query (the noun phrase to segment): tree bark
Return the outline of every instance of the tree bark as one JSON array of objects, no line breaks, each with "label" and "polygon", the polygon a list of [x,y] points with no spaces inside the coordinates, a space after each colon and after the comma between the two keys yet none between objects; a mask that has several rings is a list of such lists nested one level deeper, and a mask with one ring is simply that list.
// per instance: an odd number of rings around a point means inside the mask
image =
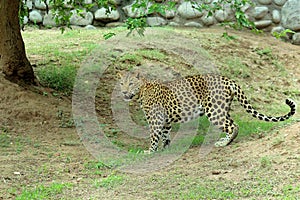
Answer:
[{"label": "tree bark", "polygon": [[0,0],[0,62],[0,68],[4,74],[6,78],[13,82],[20,84],[22,83],[31,84],[35,83],[34,73],[31,65],[29,61],[26,56],[25,48],[21,33],[20,25],[19,20],[19,8],[21,0]]}]

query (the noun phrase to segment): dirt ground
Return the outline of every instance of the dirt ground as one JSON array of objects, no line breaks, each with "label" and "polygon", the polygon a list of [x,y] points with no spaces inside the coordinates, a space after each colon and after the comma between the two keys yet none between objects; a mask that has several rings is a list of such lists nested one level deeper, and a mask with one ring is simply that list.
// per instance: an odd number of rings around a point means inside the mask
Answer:
[{"label": "dirt ground", "polygon": [[[24,188],[33,188],[38,185],[48,185],[54,182],[72,183],[72,188],[57,196],[57,198],[72,199],[166,199],[165,195],[177,191],[171,190],[188,190],[188,187],[179,187],[179,183],[173,182],[159,182],[166,177],[179,174],[185,178],[198,177],[199,181],[203,178],[218,181],[226,180],[234,185],[240,182],[251,181],[251,173],[255,173],[262,164],[261,157],[271,158],[272,170],[266,169],[256,173],[263,178],[274,177],[282,183],[276,189],[280,190],[289,179],[298,180],[300,183],[300,123],[295,120],[292,124],[273,130],[271,134],[259,134],[255,136],[238,140],[238,145],[233,145],[220,149],[215,149],[203,158],[199,157],[199,148],[194,147],[190,149],[176,161],[169,166],[159,171],[148,174],[121,174],[125,176],[126,183],[109,189],[105,188],[95,189],[91,186],[94,180],[104,178],[113,173],[119,174],[112,169],[102,170],[101,174],[91,173],[85,164],[93,162],[95,158],[87,151],[78,136],[74,126],[67,126],[72,115],[72,103],[71,98],[60,96],[44,95],[21,87],[8,81],[0,73],[0,124],[1,142],[0,147],[0,199],[13,199],[21,193]],[[232,43],[225,45],[213,39],[206,40],[202,43],[202,47],[211,53],[217,62],[229,55],[241,54],[245,57],[244,63],[264,67],[263,65],[271,61],[255,60],[249,53],[249,49],[257,47],[263,48],[271,46],[277,57],[284,65],[290,75],[295,78],[293,84],[300,84],[300,47],[279,41],[269,36],[257,36],[251,33],[239,32],[233,32],[241,38],[239,44]],[[268,74],[257,74],[257,78],[252,81],[262,81]],[[284,77],[275,77],[279,84],[288,84]],[[204,39],[193,33],[186,34],[193,38]],[[211,30],[202,29],[201,34],[209,34]],[[108,105],[100,102],[97,106],[102,107]],[[39,88],[40,91],[52,91],[45,88]],[[157,191],[161,196],[156,196],[152,191]],[[107,108],[106,116],[112,112]],[[161,186],[156,185],[155,178]],[[294,117],[299,119],[299,113]],[[296,181],[292,183],[298,187]],[[149,186],[143,188],[144,184]],[[266,160],[266,165],[270,162]],[[161,189],[165,190],[166,194]]]}]

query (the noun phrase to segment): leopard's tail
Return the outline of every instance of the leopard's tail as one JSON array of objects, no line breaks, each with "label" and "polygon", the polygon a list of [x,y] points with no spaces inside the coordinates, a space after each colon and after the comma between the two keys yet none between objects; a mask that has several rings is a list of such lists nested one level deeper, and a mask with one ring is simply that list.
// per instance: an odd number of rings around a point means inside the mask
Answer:
[{"label": "leopard's tail", "polygon": [[289,99],[286,99],[286,104],[290,107],[290,111],[286,114],[282,116],[277,117],[269,116],[262,114],[255,110],[252,106],[248,101],[247,98],[244,93],[238,85],[233,82],[233,85],[231,85],[234,89],[234,94],[237,98],[240,103],[246,110],[249,113],[254,117],[260,120],[271,122],[275,122],[284,121],[288,119],[296,113],[296,104],[293,100]]}]

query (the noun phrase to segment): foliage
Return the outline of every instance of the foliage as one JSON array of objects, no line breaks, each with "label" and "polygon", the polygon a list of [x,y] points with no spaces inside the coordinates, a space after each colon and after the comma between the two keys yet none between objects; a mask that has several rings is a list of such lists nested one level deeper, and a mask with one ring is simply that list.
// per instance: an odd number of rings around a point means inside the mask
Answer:
[{"label": "foliage", "polygon": [[20,3],[19,14],[18,12],[19,18],[19,22],[21,27],[25,26],[24,25],[24,17],[28,15],[28,11],[27,7],[23,2],[22,0]]},{"label": "foliage", "polygon": [[[226,7],[230,7],[230,9],[234,11],[235,22],[234,20],[222,22],[221,25],[225,27],[225,28],[230,27],[237,30],[241,30],[244,28],[248,28],[256,32],[260,32],[256,27],[254,23],[248,19],[243,9],[245,6],[249,5],[253,5],[253,2],[250,0],[219,0],[215,1],[211,4],[206,4],[201,1],[192,2],[193,5],[195,9],[201,12],[203,11],[207,11],[207,17],[208,17],[212,16],[215,12],[221,10],[225,10]],[[230,36],[227,32],[227,31],[222,35],[225,39],[232,40],[236,38],[234,36]]]},{"label": "foliage", "polygon": [[289,29],[286,29],[280,32],[273,32],[272,35],[277,39],[281,39],[286,38],[288,33],[294,34],[295,32]]},{"label": "foliage", "polygon": [[103,35],[103,36],[105,40],[106,40],[116,35],[114,32],[110,32]]},{"label": "foliage", "polygon": [[128,34],[129,36],[135,29],[137,32],[140,36],[144,36],[145,28],[147,25],[146,21],[146,17],[142,17],[138,18],[128,18],[126,21],[126,26],[129,31]]},{"label": "foliage", "polygon": [[136,0],[132,5],[132,10],[133,12],[142,11],[141,13],[137,13],[137,18],[128,18],[126,21],[126,26],[129,31],[128,35],[135,31],[141,36],[145,35],[144,34],[145,28],[147,26],[146,19],[147,16],[156,13],[160,14],[164,16],[166,13],[166,11],[172,10],[176,9],[175,8],[176,3],[172,1],[163,1],[160,3],[158,3],[154,0]]}]

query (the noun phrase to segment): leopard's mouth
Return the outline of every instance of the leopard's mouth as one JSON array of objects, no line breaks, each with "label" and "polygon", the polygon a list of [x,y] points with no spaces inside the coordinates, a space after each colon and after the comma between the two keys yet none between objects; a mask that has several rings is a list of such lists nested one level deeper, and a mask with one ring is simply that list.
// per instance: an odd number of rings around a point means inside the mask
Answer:
[{"label": "leopard's mouth", "polygon": [[123,98],[125,102],[126,101],[128,102],[131,101],[134,96],[133,94],[128,94],[123,96],[125,97]]}]

